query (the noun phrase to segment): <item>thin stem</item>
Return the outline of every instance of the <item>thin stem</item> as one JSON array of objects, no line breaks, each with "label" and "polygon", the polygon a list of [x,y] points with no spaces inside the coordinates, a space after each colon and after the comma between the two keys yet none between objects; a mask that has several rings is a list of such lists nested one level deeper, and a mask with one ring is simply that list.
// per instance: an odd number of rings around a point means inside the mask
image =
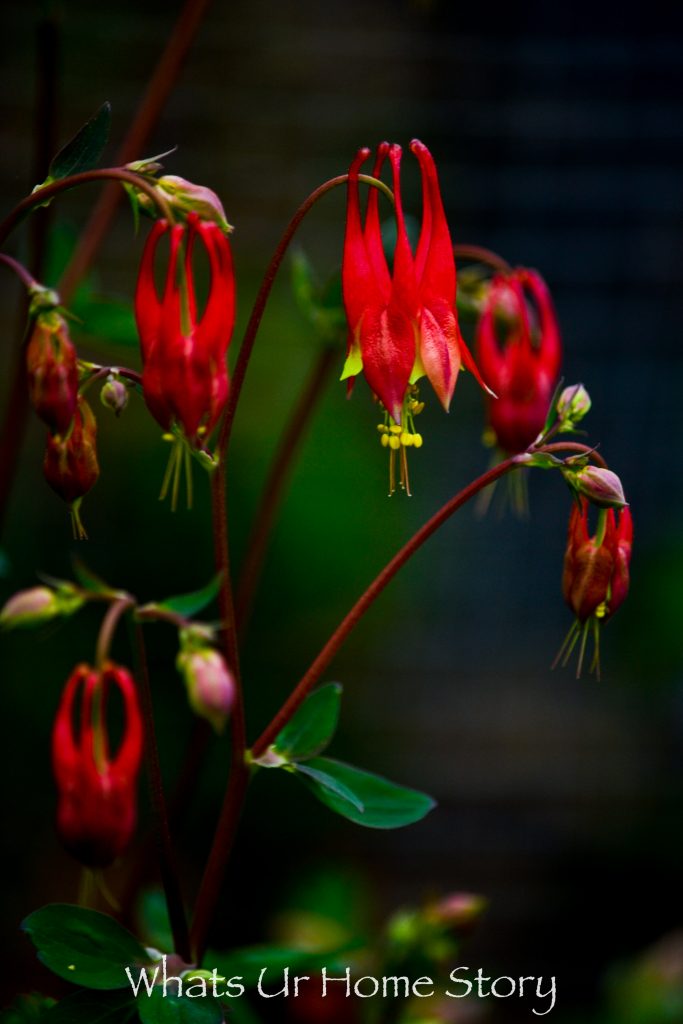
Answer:
[{"label": "thin stem", "polygon": [[[211,0],[187,0],[139,104],[136,114],[117,156],[117,164],[124,165],[142,156],[142,151],[158,122],[166,102],[178,78]],[[106,186],[94,207],[67,269],[60,283],[60,291],[67,300],[92,264],[107,232],[121,197],[120,191],[113,186]]]},{"label": "thin stem", "polygon": [[550,444],[544,444],[532,450],[544,453],[553,454],[561,451],[576,452],[576,453],[589,456],[599,467],[607,469],[607,463],[597,450],[579,442],[563,441]]},{"label": "thin stem", "polygon": [[149,783],[161,877],[167,904],[175,951],[187,962],[191,963],[191,951],[187,923],[169,826],[155,730],[153,707],[143,630],[139,622],[135,625],[137,673],[139,692],[142,707],[145,737],[145,758]]},{"label": "thin stem", "polygon": [[464,259],[484,264],[496,271],[508,274],[512,272],[512,267],[505,259],[489,249],[475,245],[465,244],[457,244],[453,246],[453,251],[455,259]]},{"label": "thin stem", "polygon": [[34,288],[38,284],[30,272],[18,261],[3,253],[0,253],[0,262],[4,264],[12,270],[28,290]]},{"label": "thin stem", "polygon": [[271,532],[298,451],[337,356],[337,350],[327,345],[321,352],[296,403],[273,460],[253,524],[240,574],[236,597],[236,617],[241,635],[245,632],[252,608],[255,594],[260,577]]},{"label": "thin stem", "polygon": [[[288,248],[300,224],[317,201],[330,191],[348,181],[348,174],[343,174],[327,181],[314,190],[300,206],[288,224],[266,270],[246,328],[232,377],[229,397],[218,440],[217,449],[223,459],[227,451],[237,406],[256,337],[264,311],[278,271]],[[383,182],[369,175],[359,175],[359,180],[378,188],[393,201],[393,194]]]},{"label": "thin stem", "polygon": [[355,627],[387,585],[412,556],[455,512],[486,487],[520,466],[519,457],[513,456],[495,466],[471,483],[452,498],[412,536],[375,578],[348,613],[323,647],[289,697],[251,748],[254,758],[262,756],[320,679],[323,673]]},{"label": "thin stem", "polygon": [[36,190],[21,200],[0,225],[0,244],[2,244],[13,229],[32,208],[53,198],[62,192],[88,183],[100,181],[118,181],[132,185],[145,193],[156,204],[162,216],[169,221],[173,220],[172,212],[164,196],[142,176],[120,167],[93,169],[62,178]]},{"label": "thin stem", "polygon": [[125,596],[111,604],[104,617],[98,638],[96,650],[96,659],[97,665],[100,670],[108,659],[111,645],[116,628],[122,615],[136,603],[131,596]]},{"label": "thin stem", "polygon": [[229,555],[225,460],[222,459],[212,479],[212,510],[215,563],[217,572],[221,574],[222,582],[219,597],[224,651],[235,681],[235,701],[231,717],[231,733],[232,747],[230,775],[211,848],[196,901],[191,933],[191,943],[197,962],[201,963],[210,927],[234,841],[248,780],[249,772],[245,762],[246,744],[246,730],[244,704]]}]

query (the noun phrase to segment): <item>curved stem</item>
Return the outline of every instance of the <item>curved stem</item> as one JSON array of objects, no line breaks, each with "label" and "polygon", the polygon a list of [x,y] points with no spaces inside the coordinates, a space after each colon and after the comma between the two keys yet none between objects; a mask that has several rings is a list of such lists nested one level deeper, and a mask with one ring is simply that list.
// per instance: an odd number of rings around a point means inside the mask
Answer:
[{"label": "curved stem", "polygon": [[543,453],[554,454],[562,451],[571,452],[576,452],[577,454],[588,455],[599,466],[604,469],[608,468],[607,463],[597,450],[579,442],[564,441],[548,444],[544,444],[533,450]]},{"label": "curved stem", "polygon": [[284,704],[251,748],[254,758],[260,757],[272,743],[315,685],[349,635],[387,585],[425,541],[463,505],[485,488],[518,466],[518,457],[514,456],[500,463],[475,480],[452,498],[413,535],[382,570],[356,602],[329,639]]},{"label": "curved stem", "polygon": [[489,249],[475,245],[465,244],[457,244],[453,246],[453,251],[455,259],[464,259],[484,264],[490,267],[494,270],[507,274],[511,273],[512,267],[505,259]]},{"label": "curved stem", "polygon": [[18,261],[3,253],[0,253],[0,262],[9,267],[21,281],[28,290],[34,288],[37,283],[30,272]]},{"label": "curved stem", "polygon": [[[301,222],[317,201],[330,191],[348,181],[348,174],[343,174],[327,181],[314,190],[300,206],[288,224],[266,270],[246,328],[232,377],[228,401],[219,436],[217,449],[223,459],[227,451],[237,406],[256,337],[264,311],[278,271],[288,248]],[[393,193],[383,182],[369,175],[359,175],[359,180],[378,188],[393,201]]]},{"label": "curved stem", "polygon": [[321,352],[300,395],[281,439],[270,470],[253,524],[241,570],[236,597],[236,617],[240,634],[245,632],[265,557],[268,542],[296,455],[330,372],[337,358],[337,350],[327,345]]},{"label": "curved stem", "polygon": [[191,963],[191,951],[187,923],[169,826],[154,723],[153,705],[142,625],[138,623],[135,627],[137,674],[143,717],[145,737],[145,758],[150,789],[150,795],[154,818],[154,828],[162,882],[167,904],[175,951],[187,963]]},{"label": "curved stem", "polygon": [[112,180],[130,184],[144,192],[155,204],[164,218],[172,222],[173,217],[168,203],[156,188],[140,175],[120,167],[114,168],[94,169],[78,173],[55,181],[36,190],[22,200],[10,213],[0,225],[0,245],[4,242],[12,230],[33,207],[49,200],[64,191],[92,182]]},{"label": "curved stem", "polygon": [[111,604],[104,617],[98,638],[96,650],[96,663],[100,670],[108,659],[111,645],[116,628],[121,617],[127,610],[134,606],[135,602],[131,596],[125,596]]}]

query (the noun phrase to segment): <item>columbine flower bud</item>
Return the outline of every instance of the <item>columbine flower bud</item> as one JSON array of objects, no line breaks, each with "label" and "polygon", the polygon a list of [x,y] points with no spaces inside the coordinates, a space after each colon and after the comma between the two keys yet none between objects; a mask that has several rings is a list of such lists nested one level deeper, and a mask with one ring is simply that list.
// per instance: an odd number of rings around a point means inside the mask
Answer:
[{"label": "columbine flower bud", "polygon": [[[216,223],[225,234],[230,233],[234,227],[228,223],[222,203],[217,194],[208,187],[196,184],[174,175],[165,175],[153,181],[154,187],[163,195],[174,213],[185,219],[191,214],[195,214],[202,220]],[[136,190],[136,197],[141,207],[146,210],[156,210],[155,205],[147,193]]]},{"label": "columbine flower bud", "polygon": [[123,412],[128,403],[128,389],[125,383],[118,377],[111,373],[107,379],[100,392],[100,400],[105,407],[111,409],[117,417]]},{"label": "columbine flower bud", "polygon": [[78,388],[78,371],[76,351],[70,340],[66,321],[57,311],[52,310],[38,314],[26,350],[26,360],[30,401],[37,414],[46,424],[53,434],[64,435],[70,426],[76,408]]},{"label": "columbine flower bud", "polygon": [[[137,809],[136,789],[143,744],[143,728],[135,684],[125,668],[108,663],[99,671],[82,664],[77,667],[66,684],[57,714],[52,735],[52,762],[58,793],[57,830],[64,845],[80,862],[89,867],[105,867],[118,857],[128,844],[135,828]],[[105,717],[108,691],[113,686],[118,689],[123,700],[124,712],[123,732],[115,757],[110,757]],[[73,720],[77,704],[79,708],[78,724]]]},{"label": "columbine flower bud", "polygon": [[181,648],[176,664],[185,681],[189,704],[197,715],[208,720],[217,733],[222,732],[232,709],[235,697],[235,681],[223,657],[216,649],[202,645],[189,631],[181,636]]},{"label": "columbine flower bud", "polygon": [[571,431],[585,416],[590,410],[592,404],[589,394],[582,383],[564,388],[557,402],[556,409],[561,431]]},{"label": "columbine flower bud", "polygon": [[468,893],[452,893],[425,907],[424,913],[425,919],[430,922],[448,928],[459,928],[469,925],[482,913],[486,906],[486,900],[481,896]]},{"label": "columbine flower bud", "polygon": [[623,508],[627,504],[620,479],[613,471],[592,465],[589,465],[577,470],[570,469],[563,471],[569,485],[579,493],[588,499],[595,506],[601,508]]},{"label": "columbine flower bud", "polygon": [[59,584],[56,589],[40,586],[18,592],[10,598],[0,612],[0,627],[7,629],[35,626],[61,615],[67,616],[77,611],[84,602],[84,595],[75,587],[65,582]]},{"label": "columbine flower bud", "polygon": [[96,447],[96,421],[90,406],[83,398],[79,398],[71,429],[66,437],[48,436],[43,466],[45,478],[54,491],[70,506],[75,538],[82,539],[87,536],[80,518],[79,508],[83,496],[93,487],[99,476],[99,469]]}]

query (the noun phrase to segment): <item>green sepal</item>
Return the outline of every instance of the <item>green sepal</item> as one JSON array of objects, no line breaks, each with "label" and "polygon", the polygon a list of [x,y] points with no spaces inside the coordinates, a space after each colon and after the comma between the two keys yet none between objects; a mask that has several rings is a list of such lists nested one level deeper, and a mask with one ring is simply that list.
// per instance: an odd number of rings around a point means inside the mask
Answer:
[{"label": "green sepal", "polygon": [[[397,785],[382,777],[329,758],[314,758],[305,765],[295,765],[296,772],[322,802],[335,812],[365,827],[384,829],[401,827],[420,821],[435,805],[435,801],[424,793]],[[316,779],[312,773],[320,773],[321,778]],[[353,799],[349,799],[345,792],[351,794]]]},{"label": "green sepal", "polygon": [[338,683],[329,683],[312,692],[306,699],[277,737],[273,745],[275,752],[289,762],[308,759],[322,752],[330,742],[336,731],[339,719],[342,691],[342,686]]},{"label": "green sepal", "polygon": [[29,915],[21,924],[22,929],[27,932],[37,950],[39,961],[61,978],[90,989],[111,990],[130,986],[125,968],[130,967],[133,972],[152,962],[146,950],[130,932],[107,915],[89,909],[67,904],[50,904]]},{"label": "green sepal", "polygon": [[514,459],[519,464],[529,468],[552,469],[557,469],[564,465],[563,460],[559,459],[551,454],[542,452],[534,452],[530,453],[523,453]]},{"label": "green sepal", "polygon": [[[137,1011],[142,1024],[223,1024],[225,1017],[220,1001],[212,996],[202,997],[198,995],[195,997],[177,996],[177,983],[172,982],[167,987],[166,995],[161,985],[154,986],[151,996],[144,990],[137,998]],[[189,982],[190,986],[197,983]]]},{"label": "green sepal", "polygon": [[121,592],[112,587],[97,574],[88,567],[80,558],[74,557],[72,563],[74,575],[82,588],[90,593],[110,597],[119,596],[124,596]]}]

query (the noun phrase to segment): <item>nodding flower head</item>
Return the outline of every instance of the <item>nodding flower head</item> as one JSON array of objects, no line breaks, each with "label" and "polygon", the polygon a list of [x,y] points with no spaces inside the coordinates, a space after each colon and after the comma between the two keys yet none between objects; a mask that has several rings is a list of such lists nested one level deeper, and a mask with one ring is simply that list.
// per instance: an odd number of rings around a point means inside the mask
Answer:
[{"label": "nodding flower head", "polygon": [[385,256],[379,218],[377,188],[371,187],[364,221],[360,213],[359,173],[372,152],[366,148],[359,150],[349,170],[346,227],[342,273],[343,294],[349,329],[347,358],[342,377],[352,381],[361,371],[386,412],[380,428],[382,443],[391,450],[390,491],[395,487],[394,461],[400,452],[400,483],[409,493],[406,448],[422,446],[422,437],[414,429],[413,416],[423,408],[416,392],[415,382],[426,375],[446,411],[449,407],[461,365],[471,370],[481,385],[486,387],[461,336],[456,315],[456,275],[452,244],[442,202],[436,170],[431,154],[421,142],[413,140],[411,150],[419,162],[422,179],[423,211],[421,230],[415,253],[409,242],[402,205],[400,183],[401,147],[384,142],[377,149],[372,176],[378,177],[388,156],[391,167],[394,197],[396,241],[391,272]]},{"label": "nodding flower head", "polygon": [[[83,664],[75,669],[64,689],[52,732],[52,765],[58,792],[57,831],[65,847],[83,864],[90,867],[106,867],[123,852],[132,837],[137,817],[137,783],[143,743],[143,728],[135,685],[127,669],[107,662],[100,671]],[[112,687],[117,688],[123,701],[124,717],[123,733],[116,754],[110,755],[106,719],[108,698]]]},{"label": "nodding flower head", "polygon": [[498,396],[495,400],[487,400],[488,421],[498,447],[508,454],[515,454],[526,450],[538,436],[544,426],[559,373],[561,360],[561,344],[559,330],[550,294],[542,278],[535,271],[519,268],[506,275],[499,274],[493,278],[478,324],[476,338],[477,358],[484,374]]},{"label": "nodding flower head", "polygon": [[[177,426],[193,448],[201,447],[217,423],[227,401],[228,383],[226,356],[234,325],[235,291],[231,251],[227,237],[216,223],[202,221],[195,215],[189,215],[187,225],[170,226],[163,220],[156,222],[145,245],[135,294],[135,310],[143,363],[143,392],[148,407],[165,432]],[[198,241],[204,249],[209,259],[210,283],[206,305],[200,317],[197,309],[192,262],[193,250]],[[159,240],[166,234],[170,234],[170,255],[163,292],[159,296],[154,279],[154,267]]]},{"label": "nodding flower head", "polygon": [[599,510],[596,532],[591,536],[588,524],[589,502],[584,498],[580,498],[572,505],[562,580],[563,596],[576,618],[556,660],[566,664],[577,642],[581,641],[577,676],[581,672],[589,631],[593,630],[594,644],[594,655],[590,670],[600,673],[599,644],[600,624],[613,615],[627,597],[629,586],[629,569],[632,546],[633,528],[630,510],[627,506],[616,512],[612,508]]}]

